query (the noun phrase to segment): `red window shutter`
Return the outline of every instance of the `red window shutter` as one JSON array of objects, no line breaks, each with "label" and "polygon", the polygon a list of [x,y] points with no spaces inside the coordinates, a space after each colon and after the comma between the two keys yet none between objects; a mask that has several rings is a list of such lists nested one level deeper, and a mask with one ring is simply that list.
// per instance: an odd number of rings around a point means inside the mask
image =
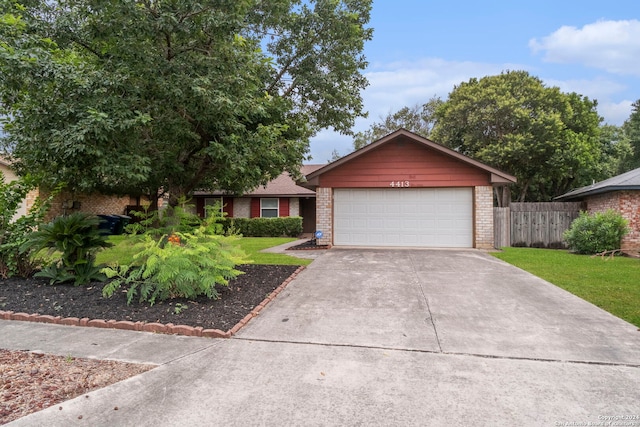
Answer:
[{"label": "red window shutter", "polygon": [[260,211],[260,199],[258,198],[252,198],[251,201],[251,210],[250,217],[253,218],[259,217],[261,216]]},{"label": "red window shutter", "polygon": [[233,218],[233,204],[234,200],[232,197],[226,198],[228,197],[223,197],[223,212],[227,213],[227,217]]},{"label": "red window shutter", "polygon": [[196,204],[196,212],[199,217],[204,218],[205,214],[205,210],[204,207],[205,203],[205,199],[201,197],[197,197],[195,200]]},{"label": "red window shutter", "polygon": [[289,202],[289,198],[280,198],[279,201],[279,216],[282,217],[289,217],[290,215]]}]

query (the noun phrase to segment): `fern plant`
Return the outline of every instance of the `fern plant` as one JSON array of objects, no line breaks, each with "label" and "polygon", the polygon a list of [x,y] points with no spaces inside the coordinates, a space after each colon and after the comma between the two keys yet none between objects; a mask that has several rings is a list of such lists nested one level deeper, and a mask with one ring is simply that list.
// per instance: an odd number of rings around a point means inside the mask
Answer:
[{"label": "fern plant", "polygon": [[28,239],[21,247],[21,251],[48,249],[49,255],[59,254],[59,258],[33,276],[49,278],[51,284],[73,281],[76,286],[96,280],[102,280],[106,278],[100,271],[99,267],[95,266],[95,255],[98,250],[112,246],[104,235],[100,234],[98,227],[100,221],[98,217],[84,213],[75,213],[70,215],[58,217],[51,222],[42,226],[30,235]]},{"label": "fern plant", "polygon": [[136,295],[141,303],[147,301],[152,305],[158,300],[164,300],[172,298],[193,298],[204,295],[210,298],[219,298],[215,285],[228,285],[229,280],[243,273],[234,267],[241,263],[247,262],[246,255],[235,245],[236,237],[207,234],[206,227],[202,226],[190,233],[182,233],[178,232],[155,239],[149,234],[145,235],[140,251],[134,256],[132,265],[117,265],[104,268],[102,272],[109,278],[114,279],[103,288],[103,296],[110,297],[123,286],[127,287],[127,300],[129,305]]}]

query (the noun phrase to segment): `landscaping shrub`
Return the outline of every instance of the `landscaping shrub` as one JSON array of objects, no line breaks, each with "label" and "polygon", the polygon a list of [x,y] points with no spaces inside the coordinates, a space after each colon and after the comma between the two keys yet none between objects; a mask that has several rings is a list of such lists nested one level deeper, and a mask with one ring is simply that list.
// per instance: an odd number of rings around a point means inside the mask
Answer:
[{"label": "landscaping shrub", "polygon": [[126,232],[132,234],[153,233],[156,237],[178,231],[181,232],[191,232],[203,224],[202,219],[195,214],[191,213],[193,206],[188,204],[188,200],[183,197],[178,202],[178,206],[169,206],[161,214],[158,210],[149,211],[150,204],[142,205],[143,211],[130,211],[130,214],[137,220],[124,228]]},{"label": "landscaping shrub", "polygon": [[224,233],[231,234],[230,230],[234,233],[240,234],[246,237],[296,237],[302,233],[302,217],[281,217],[279,218],[223,218],[220,222],[223,226]]},{"label": "landscaping shrub", "polygon": [[47,248],[50,256],[58,253],[59,259],[46,266],[34,276],[49,278],[51,284],[73,281],[76,286],[84,284],[94,280],[104,280],[105,276],[100,272],[100,268],[95,266],[95,253],[101,249],[112,246],[98,230],[100,219],[96,216],[83,213],[75,213],[70,215],[57,217],[52,222],[40,226],[38,230],[30,234],[27,240],[20,248],[23,252],[38,251]]},{"label": "landscaping shrub", "polygon": [[28,237],[43,219],[50,206],[51,200],[57,191],[53,192],[47,199],[37,199],[26,215],[15,218],[21,203],[29,192],[36,187],[34,183],[28,176],[5,184],[3,175],[0,171],[0,277],[4,279],[15,276],[27,277],[31,275],[40,262],[35,256],[37,251],[33,250],[20,250],[21,246],[27,241]]},{"label": "landscaping shrub", "polygon": [[123,285],[127,287],[127,299],[129,304],[136,295],[140,302],[148,301],[153,305],[156,300],[163,300],[171,298],[194,298],[203,294],[212,299],[219,297],[214,285],[228,285],[228,281],[243,273],[235,269],[236,264],[247,262],[244,254],[234,243],[239,239],[235,236],[224,236],[207,233],[207,226],[201,226],[192,233],[177,232],[154,239],[150,233],[145,235],[139,251],[134,257],[132,265],[121,265],[104,268],[102,272],[109,278],[115,279],[104,287],[103,294],[108,298]]},{"label": "landscaping shrub", "polygon": [[573,221],[570,228],[564,233],[564,237],[570,249],[581,254],[594,254],[619,249],[622,237],[628,232],[628,228],[627,221],[622,217],[620,213],[613,210],[609,210],[604,213],[600,212],[589,214],[585,212],[581,212],[578,218]]}]

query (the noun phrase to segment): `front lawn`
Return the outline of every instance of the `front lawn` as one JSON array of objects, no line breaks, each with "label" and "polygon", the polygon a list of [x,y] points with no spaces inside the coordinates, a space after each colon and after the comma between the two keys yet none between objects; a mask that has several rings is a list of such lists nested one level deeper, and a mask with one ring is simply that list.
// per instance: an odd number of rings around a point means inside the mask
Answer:
[{"label": "front lawn", "polygon": [[[308,265],[312,261],[308,259],[304,259],[282,254],[266,253],[260,252],[261,250],[290,242],[296,240],[292,238],[254,238],[244,237],[239,240],[240,247],[255,264],[272,265]],[[96,263],[101,264],[129,264],[135,252],[134,245],[139,236],[123,235],[109,236],[109,241],[115,245],[98,253],[96,259]]]},{"label": "front lawn", "polygon": [[509,247],[492,255],[548,281],[639,327],[640,327],[640,260],[624,257],[606,258],[572,254],[566,251],[545,249],[521,248],[513,248]]}]

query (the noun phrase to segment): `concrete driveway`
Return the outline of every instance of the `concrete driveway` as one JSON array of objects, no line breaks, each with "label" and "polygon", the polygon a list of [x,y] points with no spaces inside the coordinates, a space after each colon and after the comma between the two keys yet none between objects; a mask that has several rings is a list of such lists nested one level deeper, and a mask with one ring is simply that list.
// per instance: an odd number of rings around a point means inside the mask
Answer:
[{"label": "concrete driveway", "polygon": [[[189,339],[188,345],[169,336],[166,341],[184,347],[181,355],[172,354],[159,367],[144,374],[92,393],[90,399],[80,398],[19,420],[15,425],[213,425],[236,426],[259,425],[590,425],[605,425],[609,421],[640,423],[640,332],[635,327],[539,279],[479,251],[418,250],[333,249],[319,257],[240,333],[230,340]],[[50,336],[73,332],[75,356],[80,356],[97,337],[87,332],[85,346],[76,328],[22,324],[34,328],[20,348],[46,347]],[[132,331],[99,331],[103,334],[118,334],[120,350],[109,355],[127,354],[126,360],[144,361],[144,350],[137,355],[133,348],[145,349],[156,358],[162,347],[140,345],[149,335]],[[0,322],[0,334],[9,331],[8,322]],[[0,338],[2,348],[14,342]]]}]

